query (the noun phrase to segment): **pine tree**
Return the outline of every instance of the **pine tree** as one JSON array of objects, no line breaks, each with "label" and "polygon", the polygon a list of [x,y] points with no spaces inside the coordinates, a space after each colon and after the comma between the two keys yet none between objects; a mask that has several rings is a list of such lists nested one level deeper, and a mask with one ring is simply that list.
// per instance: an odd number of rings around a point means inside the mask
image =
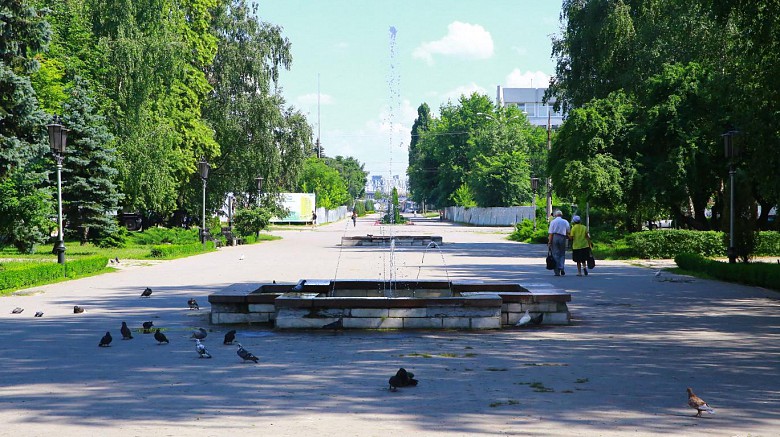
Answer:
[{"label": "pine tree", "polygon": [[70,131],[68,135],[68,146],[63,171],[64,184],[63,191],[64,213],[67,218],[71,232],[77,232],[79,241],[83,244],[89,241],[98,241],[117,232],[117,222],[115,217],[121,197],[116,182],[118,172],[115,166],[116,160],[116,152],[113,135],[109,131],[103,117],[96,113],[94,98],[90,93],[87,81],[77,76],[69,92],[69,101],[63,105],[63,121]]},{"label": "pine tree", "polygon": [[31,251],[35,245],[44,241],[49,230],[48,215],[50,207],[47,188],[42,188],[46,175],[42,172],[46,150],[45,132],[46,116],[40,109],[29,77],[38,65],[32,54],[44,48],[49,38],[49,28],[36,9],[23,0],[4,0],[0,5],[0,245],[9,243],[24,251]]}]

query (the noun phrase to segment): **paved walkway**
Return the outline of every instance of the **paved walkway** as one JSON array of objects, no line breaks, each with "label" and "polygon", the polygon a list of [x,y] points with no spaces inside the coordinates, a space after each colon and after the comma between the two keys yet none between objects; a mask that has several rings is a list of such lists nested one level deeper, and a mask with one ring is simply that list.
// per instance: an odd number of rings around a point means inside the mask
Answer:
[{"label": "paved walkway", "polygon": [[[311,229],[278,231],[283,240],[248,246],[223,248],[213,253],[151,265],[138,265],[110,274],[26,290],[0,300],[0,340],[3,345],[0,378],[0,436],[225,436],[231,433],[282,436],[491,435],[577,436],[588,435],[617,436],[657,435],[780,436],[780,294],[762,289],[663,274],[660,281],[651,270],[619,262],[601,262],[589,277],[576,277],[570,265],[565,277],[555,278],[544,269],[545,247],[506,241],[507,228],[475,228],[419,219],[414,226],[395,226],[394,233],[443,235],[442,249],[398,248],[392,258],[396,278],[461,278],[553,283],[572,292],[572,326],[480,332],[276,332],[265,328],[239,327],[238,341],[260,358],[260,364],[241,363],[233,347],[220,344],[226,327],[207,325],[208,294],[235,282],[294,281],[305,278],[378,278],[390,276],[388,249],[339,246],[341,236],[389,233],[386,227],[374,226],[372,218],[364,218],[354,228],[349,220]],[[136,332],[134,340],[122,341],[118,330],[122,320],[136,329],[147,319],[165,329],[171,344],[158,346],[151,336]],[[695,419],[686,404],[685,388],[690,386],[716,409],[718,414]],[[387,379],[402,365],[422,381],[418,387],[388,392]],[[189,332],[201,326],[211,330],[205,342],[214,359],[198,359]],[[96,347],[107,329],[115,338],[110,348]],[[189,312],[186,301],[195,296],[203,309]],[[138,297],[147,285],[155,291],[150,299]],[[85,306],[85,314],[72,314],[73,305]],[[20,315],[9,314],[18,305],[26,310]],[[44,311],[43,318],[32,317],[37,310]]]}]

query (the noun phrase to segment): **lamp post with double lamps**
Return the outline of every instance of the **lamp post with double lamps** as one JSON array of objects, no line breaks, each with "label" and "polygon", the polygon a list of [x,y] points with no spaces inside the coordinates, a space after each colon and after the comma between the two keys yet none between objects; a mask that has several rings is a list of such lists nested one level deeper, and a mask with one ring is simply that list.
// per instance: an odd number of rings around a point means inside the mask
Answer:
[{"label": "lamp post with double lamps", "polygon": [[730,196],[729,219],[729,246],[727,250],[727,255],[730,263],[736,263],[736,254],[734,230],[735,220],[735,187],[734,182],[736,171],[735,160],[739,155],[739,150],[736,144],[734,144],[734,137],[740,133],[735,130],[730,130],[721,135],[724,139],[724,153],[729,162],[729,186]]},{"label": "lamp post with double lamps", "polygon": [[210,167],[209,163],[206,161],[205,157],[201,157],[201,159],[198,163],[199,174],[202,181],[202,204],[201,239],[201,243],[205,243],[207,235],[206,224],[206,190],[208,175]]},{"label": "lamp post with double lamps", "polygon": [[66,249],[64,244],[63,233],[61,172],[62,170],[68,130],[60,123],[59,117],[55,115],[53,122],[47,125],[50,147],[53,155],[57,163],[57,183],[58,205],[58,236],[52,252],[57,254],[58,263],[65,264],[65,253]]}]

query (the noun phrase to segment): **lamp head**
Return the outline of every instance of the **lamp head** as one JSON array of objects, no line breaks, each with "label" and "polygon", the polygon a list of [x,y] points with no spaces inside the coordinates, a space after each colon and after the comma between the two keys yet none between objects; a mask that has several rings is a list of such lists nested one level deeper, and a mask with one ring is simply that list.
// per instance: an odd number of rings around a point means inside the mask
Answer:
[{"label": "lamp head", "polygon": [[67,139],[67,133],[70,131],[62,125],[59,117],[55,115],[51,123],[47,125],[50,147],[53,154],[57,156],[62,156],[64,155]]},{"label": "lamp head", "polygon": [[210,167],[209,163],[206,161],[205,157],[201,157],[201,159],[198,163],[198,167],[200,176],[203,181],[207,180]]}]

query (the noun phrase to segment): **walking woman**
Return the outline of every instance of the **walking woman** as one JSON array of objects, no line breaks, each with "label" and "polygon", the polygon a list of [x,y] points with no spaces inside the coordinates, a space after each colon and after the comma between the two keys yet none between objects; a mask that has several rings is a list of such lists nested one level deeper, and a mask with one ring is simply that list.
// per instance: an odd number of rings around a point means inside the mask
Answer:
[{"label": "walking woman", "polygon": [[575,214],[572,219],[572,224],[570,233],[572,241],[572,260],[577,264],[577,276],[582,276],[584,270],[584,275],[588,276],[587,262],[592,246],[592,242],[586,226],[581,224],[581,218]]}]

